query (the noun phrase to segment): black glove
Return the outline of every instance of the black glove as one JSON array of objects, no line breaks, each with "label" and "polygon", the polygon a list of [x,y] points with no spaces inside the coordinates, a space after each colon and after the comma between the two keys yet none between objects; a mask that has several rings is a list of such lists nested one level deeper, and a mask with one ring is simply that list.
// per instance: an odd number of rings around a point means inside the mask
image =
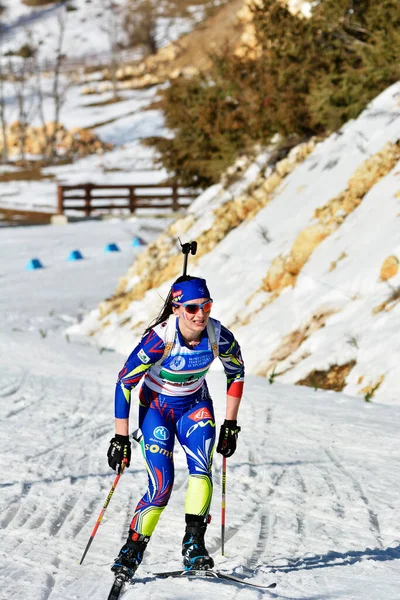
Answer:
[{"label": "black glove", "polygon": [[220,433],[217,448],[217,452],[222,454],[225,457],[229,457],[233,455],[236,449],[238,433],[240,432],[241,428],[237,424],[237,420],[225,420],[223,424],[220,429]]},{"label": "black glove", "polygon": [[126,465],[128,468],[130,464],[131,454],[131,443],[128,436],[117,434],[110,441],[110,445],[107,453],[108,461],[109,466],[118,473],[120,472],[121,466],[124,459],[128,459]]}]

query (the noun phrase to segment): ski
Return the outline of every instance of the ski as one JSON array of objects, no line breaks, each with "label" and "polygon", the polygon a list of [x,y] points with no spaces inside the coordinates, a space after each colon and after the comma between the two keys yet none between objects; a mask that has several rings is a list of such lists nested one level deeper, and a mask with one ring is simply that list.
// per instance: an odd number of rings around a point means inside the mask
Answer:
[{"label": "ski", "polygon": [[153,573],[155,577],[163,578],[196,577],[201,577],[218,579],[241,584],[246,586],[265,589],[274,589],[277,585],[275,582],[268,585],[264,585],[250,582],[239,578],[235,576],[218,571],[210,570],[192,570],[188,571],[182,570],[178,570],[174,571]]},{"label": "ski", "polygon": [[[157,578],[163,578],[196,577],[211,578],[218,579],[223,581],[237,583],[244,586],[252,587],[262,589],[274,589],[277,585],[275,582],[268,585],[254,583],[223,572],[211,570],[192,570],[188,571],[182,570],[177,570],[173,571],[159,572],[154,573],[152,577]],[[135,579],[131,577],[128,573],[122,571],[116,575],[107,600],[118,600],[124,586],[127,582],[134,583]],[[136,581],[141,582],[140,577]]]},{"label": "ski", "polygon": [[118,599],[123,588],[125,583],[133,581],[128,572],[128,571],[121,570],[116,576],[115,574],[115,579],[110,591],[109,595],[107,600],[118,600]]}]

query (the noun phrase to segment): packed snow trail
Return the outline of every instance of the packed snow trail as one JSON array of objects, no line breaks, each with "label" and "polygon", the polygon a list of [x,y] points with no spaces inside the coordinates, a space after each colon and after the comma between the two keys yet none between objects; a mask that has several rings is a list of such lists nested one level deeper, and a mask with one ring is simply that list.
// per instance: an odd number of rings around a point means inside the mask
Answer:
[{"label": "packed snow trail", "polygon": [[[110,566],[126,536],[132,512],[147,483],[139,447],[134,444],[130,468],[123,474],[83,565],[78,564],[116,473],[108,468],[106,454],[113,431],[113,401],[115,380],[126,357],[90,345],[90,341],[63,338],[63,324],[79,317],[82,301],[87,309],[96,305],[124,272],[126,260],[131,260],[128,235],[140,233],[138,229],[127,232],[128,224],[85,224],[64,229],[42,228],[2,229],[0,253],[7,251],[8,260],[0,262],[1,293],[0,350],[0,600],[83,600],[107,598],[113,579]],[[227,485],[226,558],[220,555],[221,457],[215,454],[213,516],[207,535],[208,547],[219,569],[264,585],[277,580],[276,591],[256,590],[212,580],[148,580],[153,572],[178,569],[181,565],[181,542],[184,530],[184,500],[188,475],[183,451],[177,445],[175,455],[176,477],[173,494],[149,545],[135,585],[124,590],[123,599],[160,600],[258,599],[268,597],[285,600],[397,600],[400,596],[400,564],[398,427],[400,408],[310,388],[268,383],[266,379],[248,376],[239,421],[242,428],[237,452],[228,461]],[[225,378],[222,371],[212,371],[208,378],[219,425],[224,418]],[[47,269],[39,273],[23,271],[32,251],[47,259]],[[123,241],[121,255],[110,257],[103,251],[106,232]],[[77,264],[64,262],[72,247],[80,247],[89,258]],[[132,414],[131,429],[136,425],[136,407]]]},{"label": "packed snow trail", "polygon": [[[400,482],[397,445],[399,408],[369,405],[343,395],[273,384],[249,376],[240,418],[242,429],[238,451],[228,462],[228,478],[226,558],[220,557],[220,456],[215,456],[215,492],[212,510],[214,517],[208,532],[209,551],[215,556],[217,569],[249,577],[255,572],[253,581],[268,584],[273,576],[278,582],[275,598],[355,598],[396,598],[399,582],[398,503]],[[146,482],[139,447],[134,447],[131,467],[123,475],[83,566],[77,565],[115,475],[107,466],[106,453],[113,426],[112,410],[114,380],[122,357],[82,346],[72,346],[59,337],[40,339],[34,334],[23,334],[23,344],[8,340],[7,352],[2,352],[0,384],[2,432],[1,443],[1,516],[2,540],[0,581],[1,597],[50,599],[106,598],[112,581],[109,567],[127,532],[132,510]],[[151,541],[137,577],[145,577],[153,571],[179,568],[186,483],[185,454],[176,448],[176,483],[173,496]],[[139,583],[125,591],[125,597],[146,599],[177,598],[259,598],[264,592],[211,581],[163,581]],[[209,379],[220,423],[223,415],[224,382],[222,373],[212,373]]]}]

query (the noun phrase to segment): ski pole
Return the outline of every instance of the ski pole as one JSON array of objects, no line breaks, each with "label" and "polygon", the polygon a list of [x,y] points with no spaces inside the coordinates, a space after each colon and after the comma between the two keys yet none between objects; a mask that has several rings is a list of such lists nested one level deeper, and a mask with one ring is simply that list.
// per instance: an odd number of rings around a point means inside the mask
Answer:
[{"label": "ski pole", "polygon": [[224,455],[222,458],[222,499],[221,522],[221,553],[224,557],[225,535],[225,525],[226,503],[226,458]]},{"label": "ski pole", "polygon": [[108,495],[98,518],[90,537],[84,552],[81,559],[79,563],[81,565],[93,541],[95,535],[104,515],[106,509],[111,499],[120,478],[125,468],[128,459],[124,459],[121,464],[120,471],[117,475],[113,483],[110,491]]}]

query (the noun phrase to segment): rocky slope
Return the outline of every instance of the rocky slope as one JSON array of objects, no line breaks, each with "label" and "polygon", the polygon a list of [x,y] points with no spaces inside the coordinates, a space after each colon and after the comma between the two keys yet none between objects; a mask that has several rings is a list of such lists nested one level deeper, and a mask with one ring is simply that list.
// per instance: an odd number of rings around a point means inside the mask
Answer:
[{"label": "rocky slope", "polygon": [[[181,273],[182,260],[177,239],[198,241],[199,251],[189,271],[206,276],[215,299],[215,314],[236,332],[246,357],[246,348],[259,347],[258,356],[247,361],[247,371],[285,382],[337,389],[369,399],[374,397],[387,402],[396,401],[398,382],[398,353],[400,344],[394,334],[400,324],[399,227],[400,205],[400,118],[399,83],[379,95],[360,116],[324,141],[312,140],[292,150],[287,158],[271,167],[269,150],[262,151],[253,164],[244,156],[217,185],[204,192],[190,208],[187,215],[173,224],[145,250],[120,283],[114,296],[100,305],[74,332],[90,334],[100,343],[127,353],[139,338],[143,328],[157,312],[172,280]],[[383,357],[377,342],[387,338],[388,352]]]}]

